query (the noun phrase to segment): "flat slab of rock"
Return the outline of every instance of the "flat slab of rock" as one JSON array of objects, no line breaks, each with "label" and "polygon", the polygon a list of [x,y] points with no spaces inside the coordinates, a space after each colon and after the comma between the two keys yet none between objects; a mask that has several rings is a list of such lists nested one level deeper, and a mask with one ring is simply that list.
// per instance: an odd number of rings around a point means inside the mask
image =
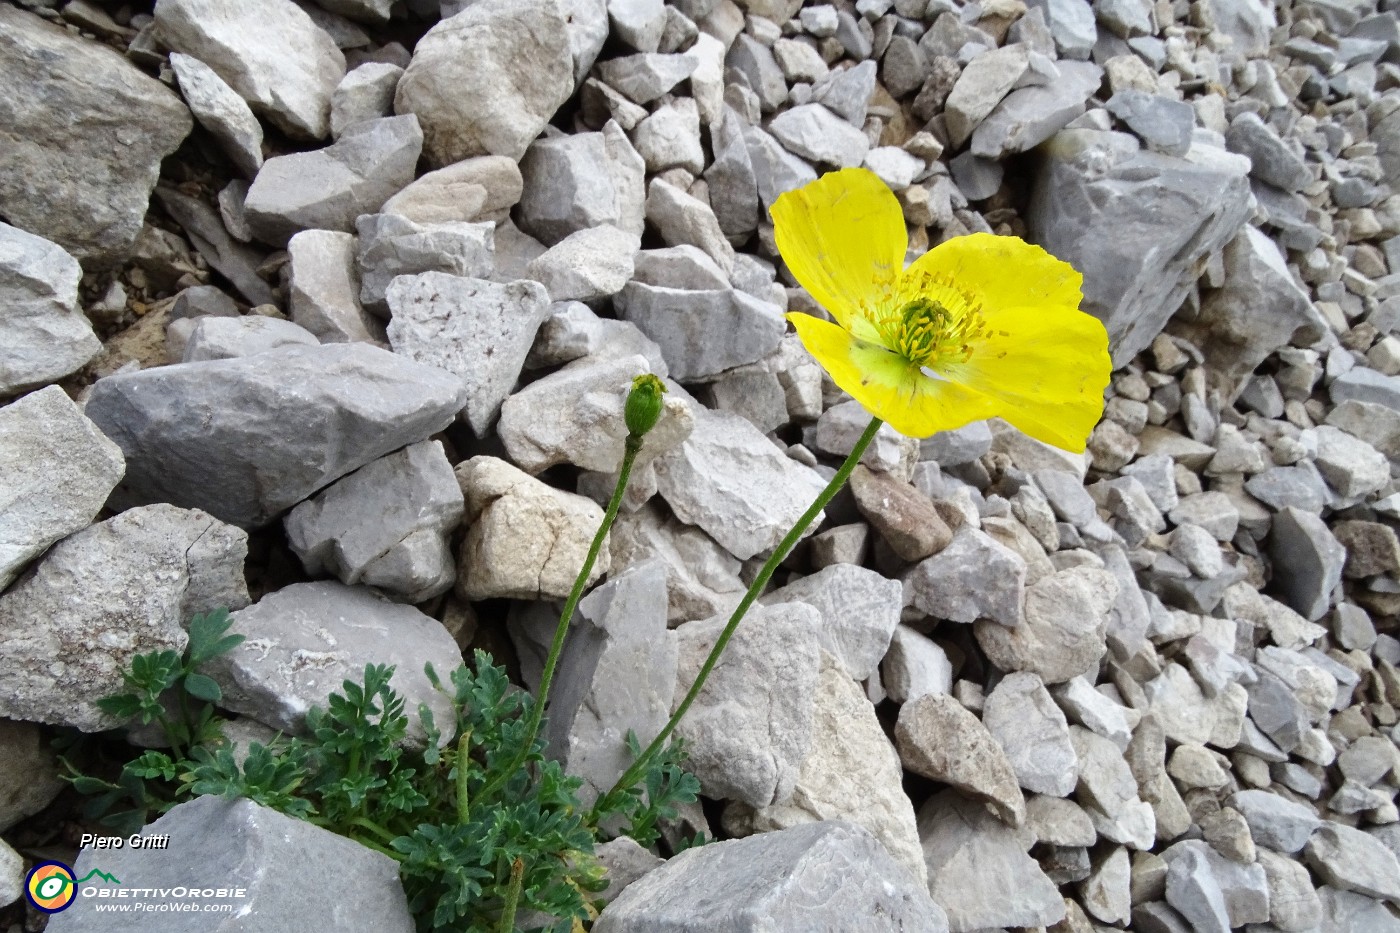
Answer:
[{"label": "flat slab of rock", "polygon": [[464,404],[465,392],[454,376],[363,343],[287,347],[237,359],[176,365],[107,377],[96,383],[84,413],[123,449],[128,469],[110,504],[119,509],[159,500],[202,509],[241,528],[262,526],[328,483],[390,452],[446,428]]},{"label": "flat slab of rock", "polygon": [[[591,500],[553,488],[504,461],[490,456],[478,456],[458,465],[455,471],[466,500],[466,519],[470,526],[459,554],[458,593],[468,600],[504,597],[519,599],[564,598],[569,594],[603,518],[603,510]],[[606,535],[588,582],[599,579],[611,566]]]},{"label": "flat slab of rock", "polygon": [[1305,848],[1306,861],[1327,883],[1338,889],[1353,892],[1400,905],[1400,863],[1394,853],[1375,837],[1358,829],[1327,821],[1312,834]]},{"label": "flat slab of rock", "polygon": [[574,89],[574,69],[567,23],[557,4],[548,0],[504,0],[497,2],[471,5],[454,16],[441,20],[420,39],[396,91],[395,111],[417,115],[425,133],[424,154],[434,166],[440,167],[479,155],[503,155],[517,161]]},{"label": "flat slab of rock", "polygon": [[170,63],[176,74],[181,92],[197,119],[219,142],[225,153],[244,176],[253,178],[264,162],[262,152],[263,128],[244,99],[210,68],[198,59],[174,51],[170,57]]},{"label": "flat slab of rock", "polygon": [[605,909],[593,927],[597,933],[687,933],[698,928],[713,931],[765,930],[774,933],[801,933],[828,928],[836,920],[871,933],[947,933],[949,927],[942,911],[919,883],[899,876],[897,864],[876,838],[858,825],[832,820],[689,849],[633,883]]},{"label": "flat slab of rock", "polygon": [[706,379],[731,368],[759,361],[779,347],[786,326],[779,307],[733,289],[687,290],[648,285],[634,280],[623,287],[614,300],[621,318],[634,324],[661,348],[672,377],[684,383]]},{"label": "flat slab of rock", "polygon": [[[226,917],[249,915],[267,919],[258,922],[269,933],[291,933],[323,926],[334,929],[372,929],[386,933],[410,933],[415,929],[394,860],[338,834],[249,801],[205,796],[178,805],[144,829],[142,834],[168,836],[168,848],[83,849],[73,866],[78,878],[97,868],[125,882],[124,892],[139,882],[140,887],[126,903],[142,911],[141,929],[153,933],[180,933],[190,928],[189,913],[158,909],[172,903],[229,906]],[[94,933],[113,929],[111,915],[96,908],[113,903],[98,897],[79,896],[70,909],[54,915],[49,927],[57,933]],[[162,889],[186,888],[196,881],[217,891],[221,888],[242,889],[243,897],[176,900],[160,894]]]},{"label": "flat slab of rock", "polygon": [[35,568],[0,597],[0,653],[8,660],[0,675],[0,716],[94,731],[114,728],[121,721],[99,710],[95,701],[123,690],[123,674],[136,654],[169,649],[182,653],[187,641],[185,628],[193,615],[224,607],[239,609],[249,602],[242,569],[247,553],[247,534],[199,511],[158,504],[128,510],[58,542]]},{"label": "flat slab of rock", "polygon": [[388,198],[412,181],[423,142],[422,133],[413,115],[363,121],[348,128],[333,144],[323,149],[270,158],[256,175],[243,206],[249,227],[257,238],[273,246],[284,246],[295,233],[313,228],[353,233],[357,216],[375,213]]},{"label": "flat slab of rock", "polygon": [[106,264],[124,259],[140,233],[151,193],[157,181],[162,159],[176,150],[194,126],[190,112],[175,93],[114,50],[96,42],[80,39],[26,11],[7,5],[0,8],[0,147],[7,155],[0,167],[0,215],[18,227],[47,236],[85,263]]},{"label": "flat slab of rock", "polygon": [[57,386],[51,386],[28,395],[0,409],[0,474],[7,478],[0,490],[0,591],[10,584],[29,561],[43,553],[50,545],[89,526],[126,470],[121,450],[104,435]]},{"label": "flat slab of rock", "polygon": [[385,295],[393,316],[386,331],[395,353],[446,372],[457,380],[465,395],[464,418],[478,438],[486,436],[523,368],[536,333],[550,311],[549,297],[541,285],[523,279],[506,284],[430,271],[417,275],[400,277],[391,283]]},{"label": "flat slab of rock", "polygon": [[446,742],[452,738],[453,726],[451,698],[433,688],[423,670],[428,662],[443,679],[461,663],[461,650],[442,624],[410,606],[389,602],[369,588],[347,586],[333,580],[295,584],[265,595],[258,603],[231,614],[230,633],[242,634],[247,639],[231,651],[212,660],[201,669],[219,683],[225,695],[221,705],[283,732],[305,735],[307,712],[316,705],[325,708],[330,693],[342,690],[344,680],[363,683],[363,670],[367,664],[389,664],[396,668],[390,685],[404,698],[408,715],[408,737],[421,745],[426,737],[416,711],[421,703],[430,708]]},{"label": "flat slab of rock", "polygon": [[[787,457],[748,421],[740,416],[695,406],[695,431],[680,447],[655,460],[659,492],[681,521],[699,526],[740,560],[746,560],[777,545],[825,484],[817,473]],[[817,527],[823,518],[819,515],[813,527]]]},{"label": "flat slab of rock", "polygon": [[331,37],[291,0],[272,0],[257,4],[230,4],[220,0],[159,0],[154,11],[158,37],[166,47],[200,60],[243,97],[250,107],[289,135],[300,140],[323,140],[329,133],[330,105],[333,92],[345,74],[345,58]]},{"label": "flat slab of rock", "polygon": [[[801,766],[813,744],[813,696],[818,684],[820,650],[816,634],[821,620],[816,610],[800,603],[754,608],[738,628],[689,711],[677,727],[677,734],[685,739],[690,756],[687,766],[700,780],[708,796],[742,801],[755,808],[787,801],[792,796]],[[672,708],[682,700],[729,617],[725,615],[681,625],[676,631],[678,639],[677,689]]]},{"label": "flat slab of rock", "polygon": [[1067,797],[1076,786],[1078,760],[1071,741],[1068,722],[1039,677],[1031,672],[1008,673],[986,697],[983,706],[982,724],[1003,749],[1021,787],[1034,792],[1059,797]]}]

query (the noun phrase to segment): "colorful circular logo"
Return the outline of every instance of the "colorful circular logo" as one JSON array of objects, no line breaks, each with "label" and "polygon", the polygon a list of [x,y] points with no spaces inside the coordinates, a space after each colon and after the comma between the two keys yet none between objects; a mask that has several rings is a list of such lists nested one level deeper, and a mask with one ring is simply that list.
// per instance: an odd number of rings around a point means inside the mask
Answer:
[{"label": "colorful circular logo", "polygon": [[77,896],[77,890],[73,872],[65,863],[50,861],[37,864],[29,873],[26,880],[26,895],[31,904],[40,911],[51,914],[59,912],[70,906]]}]

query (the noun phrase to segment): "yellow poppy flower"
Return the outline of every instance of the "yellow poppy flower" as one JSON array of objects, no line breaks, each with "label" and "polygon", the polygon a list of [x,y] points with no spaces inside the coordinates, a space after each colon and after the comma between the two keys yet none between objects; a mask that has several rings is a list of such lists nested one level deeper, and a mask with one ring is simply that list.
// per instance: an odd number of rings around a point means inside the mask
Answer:
[{"label": "yellow poppy flower", "polygon": [[856,168],[833,172],[779,197],[771,209],[778,249],[793,275],[834,318],[834,323],[804,313],[787,314],[802,341],[838,385],[873,414],[908,436],[923,437],[997,415],[1032,437],[1069,451],[1081,452],[1103,409],[1102,395],[1111,374],[1105,327],[1080,309],[1082,276],[1070,265],[1017,237],[971,234],[937,245],[905,269],[907,238],[901,207],[889,188],[868,170]]}]

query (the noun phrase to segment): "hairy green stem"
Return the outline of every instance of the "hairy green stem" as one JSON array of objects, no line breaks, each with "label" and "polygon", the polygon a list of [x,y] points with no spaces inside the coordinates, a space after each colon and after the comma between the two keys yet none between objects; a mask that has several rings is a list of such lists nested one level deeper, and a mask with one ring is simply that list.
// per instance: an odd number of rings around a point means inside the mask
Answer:
[{"label": "hairy green stem", "polygon": [[516,858],[512,863],[508,886],[505,897],[505,904],[500,918],[499,933],[514,933],[517,908],[522,891],[525,866],[522,859]]},{"label": "hairy green stem", "polygon": [[593,809],[591,819],[595,824],[605,802],[613,802],[617,796],[640,781],[651,759],[658,753],[698,695],[745,614],[763,591],[776,569],[798,542],[807,528],[847,482],[851,473],[884,422],[873,417],[851,452],[831,480],[774,550],[734,611],[702,666],[689,690],[662,730]]},{"label": "hairy green stem", "polygon": [[456,764],[456,784],[455,782],[457,818],[459,824],[466,824],[469,820],[469,767],[470,763],[469,752],[471,733],[468,729],[459,737]]},{"label": "hairy green stem", "polygon": [[540,725],[555,671],[567,634],[569,626],[604,541],[616,517],[629,480],[633,464],[642,446],[642,436],[631,432],[627,437],[624,456],[619,472],[618,479],[601,524],[592,542],[585,561],[562,611],[541,676],[537,697],[530,714],[525,737],[508,766],[500,771],[495,778],[478,792],[478,799],[486,799],[521,768],[532,747]]}]

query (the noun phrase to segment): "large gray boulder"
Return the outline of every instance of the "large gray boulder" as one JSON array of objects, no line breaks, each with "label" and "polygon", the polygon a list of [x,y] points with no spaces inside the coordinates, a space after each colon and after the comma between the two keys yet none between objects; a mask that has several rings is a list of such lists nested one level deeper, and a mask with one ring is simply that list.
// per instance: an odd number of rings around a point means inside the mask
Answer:
[{"label": "large gray boulder", "polygon": [[200,508],[239,527],[261,527],[332,481],[404,445],[420,441],[450,424],[466,400],[459,379],[365,343],[285,347],[237,359],[181,364],[103,378],[95,384],[85,413],[123,449],[128,471],[109,504],[118,509],[155,501]]},{"label": "large gray boulder", "polygon": [[[168,836],[167,848],[125,847],[113,850],[83,849],[74,865],[77,878],[97,869],[125,883],[115,890],[129,897],[119,903],[141,910],[139,928],[150,933],[182,933],[190,928],[190,913],[165,909],[172,903],[224,909],[205,927],[223,933],[241,928],[241,918],[258,917],[257,928],[268,933],[302,933],[309,930],[374,930],[380,933],[412,933],[414,926],[394,860],[338,834],[249,801],[203,796],[176,806],[142,831],[145,836]],[[94,933],[114,929],[111,914],[98,910],[115,902],[98,896],[79,896],[70,908],[53,916],[48,927],[56,933]],[[189,900],[172,900],[169,890],[215,891],[213,898],[193,893]],[[107,891],[107,882],[93,880],[92,885]]]},{"label": "large gray boulder", "polygon": [[408,739],[421,746],[427,739],[417,712],[422,703],[428,706],[446,743],[454,734],[452,699],[432,686],[423,668],[429,662],[444,680],[461,662],[461,649],[441,623],[414,608],[389,601],[368,587],[347,586],[334,580],[292,584],[231,615],[230,633],[245,636],[245,642],[205,664],[201,670],[216,680],[223,690],[222,706],[284,732],[301,735],[307,734],[306,715],[312,706],[326,707],[330,693],[341,691],[346,679],[362,685],[365,666],[372,663],[396,667],[390,686],[406,701]]},{"label": "large gray boulder", "polygon": [[158,0],[154,12],[157,35],[164,46],[202,61],[242,97],[253,110],[295,139],[320,140],[328,136],[331,96],[345,73],[345,59],[332,37],[314,23],[310,16],[290,0],[267,0],[251,4],[236,0]]},{"label": "large gray boulder", "polygon": [[502,0],[474,4],[435,25],[416,45],[412,59],[396,90],[395,112],[417,114],[425,134],[424,155],[437,168],[475,156],[494,154],[518,160],[574,89],[574,67],[567,22],[555,0]]},{"label": "large gray boulder", "polygon": [[1197,280],[1199,263],[1235,237],[1249,211],[1248,159],[1221,150],[1195,144],[1183,158],[1140,150],[1136,138],[1119,133],[1077,129],[1062,131],[1049,141],[1035,183],[1027,218],[1030,239],[1083,273],[1085,294],[1082,309],[1104,321],[1115,369],[1149,346]]},{"label": "large gray boulder", "polygon": [[906,877],[884,847],[867,830],[845,821],[814,823],[742,839],[715,843],[687,850],[633,883],[602,914],[594,926],[595,933],[688,933],[699,928],[714,933],[809,933],[814,930],[857,929],[871,933],[945,933],[949,928],[942,910],[930,899],[922,884]]},{"label": "large gray boulder", "polygon": [[0,599],[0,652],[7,660],[0,672],[0,716],[96,731],[114,728],[121,721],[97,708],[96,700],[123,690],[123,674],[137,654],[168,649],[181,653],[187,642],[185,627],[193,615],[224,607],[239,609],[249,602],[242,571],[247,552],[247,535],[203,512],[160,504],[132,509],[64,539]]},{"label": "large gray boulder", "polygon": [[140,232],[150,196],[159,175],[161,160],[178,147],[194,126],[189,111],[174,92],[138,69],[119,53],[98,43],[81,39],[9,4],[0,6],[0,153],[0,215],[16,226],[49,237],[84,262],[107,264],[124,258]]}]

